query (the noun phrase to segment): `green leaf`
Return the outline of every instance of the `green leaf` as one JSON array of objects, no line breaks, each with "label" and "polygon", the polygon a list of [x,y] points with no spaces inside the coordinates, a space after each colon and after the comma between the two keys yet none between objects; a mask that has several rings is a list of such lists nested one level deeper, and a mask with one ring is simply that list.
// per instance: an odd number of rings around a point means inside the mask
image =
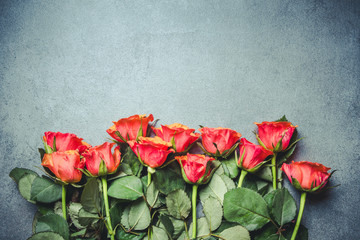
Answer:
[{"label": "green leaf", "polygon": [[172,192],[166,197],[166,204],[170,215],[178,219],[185,219],[189,215],[191,208],[191,202],[185,191],[180,189]]},{"label": "green leaf", "polygon": [[[210,228],[208,223],[205,217],[202,217],[197,219],[197,238],[199,238],[201,236],[205,236],[210,234]],[[188,231],[190,236],[192,235],[192,233],[193,223],[191,223]]]},{"label": "green leaf", "polygon": [[184,230],[185,229],[184,222],[181,220],[171,217],[168,218],[171,220],[171,221],[174,228],[174,231],[172,235],[173,239],[177,239]]},{"label": "green leaf", "polygon": [[167,233],[171,236],[173,236],[174,232],[174,227],[172,222],[168,216],[164,214],[161,214],[159,218],[161,225],[160,223],[160,227],[162,225],[165,231],[167,231]]},{"label": "green leaf", "polygon": [[64,240],[64,238],[60,235],[56,233],[52,232],[40,232],[42,233],[37,233],[33,235],[29,238],[27,239],[30,240]]},{"label": "green leaf", "polygon": [[31,200],[38,202],[47,203],[51,203],[61,199],[62,195],[62,187],[54,182],[47,179],[46,178],[36,177],[32,183],[31,192]]},{"label": "green leaf", "polygon": [[56,214],[48,214],[38,218],[38,220],[35,229],[36,233],[43,232],[54,232],[59,234],[65,239],[69,239],[69,230],[68,225],[65,219],[62,217]]},{"label": "green leaf", "polygon": [[[304,226],[301,223],[296,237],[296,240],[308,240],[308,229]],[[291,224],[286,230],[283,235],[286,239],[290,239],[292,235],[294,227],[294,224]]]},{"label": "green leaf", "polygon": [[121,217],[125,207],[124,207],[122,203],[118,202],[114,204],[112,204],[112,206],[110,208],[111,223],[112,223],[113,228],[118,224],[121,222]]},{"label": "green leaf", "polygon": [[278,189],[271,192],[267,194],[264,198],[267,203],[269,207],[270,213],[274,218],[277,223],[281,226],[292,221],[295,217],[297,208],[296,209],[296,204],[294,199],[286,188],[281,188],[283,189]]},{"label": "green leaf", "polygon": [[128,205],[124,210],[122,215],[121,218],[121,223],[127,230],[130,229],[129,218],[129,216],[131,205]]},{"label": "green leaf", "polygon": [[141,180],[138,177],[134,176],[127,176],[115,180],[112,182],[108,190],[108,196],[119,199],[130,200],[135,200],[143,196],[143,189]]},{"label": "green leaf", "polygon": [[38,210],[34,215],[32,223],[32,232],[35,233],[36,229],[36,225],[39,217],[40,217],[44,214],[41,214]]},{"label": "green leaf", "polygon": [[100,197],[101,192],[100,191],[100,185],[96,178],[90,178],[86,184],[82,193],[81,198],[81,203],[84,209],[85,210],[92,213],[100,213],[101,208]]},{"label": "green leaf", "polygon": [[71,221],[74,225],[75,227],[79,229],[83,228],[83,225],[80,224],[78,220],[79,216],[79,212],[82,208],[82,205],[80,203],[70,202],[68,209],[68,213],[70,217]]},{"label": "green leaf", "polygon": [[229,190],[236,188],[234,187],[236,187],[234,182],[231,178],[224,174],[222,175],[220,175],[220,176],[225,183],[228,191]]},{"label": "green leaf", "polygon": [[153,180],[157,189],[162,193],[166,195],[175,190],[180,189],[184,190],[185,188],[185,183],[181,175],[178,174],[172,170],[168,168],[164,169],[157,169],[155,173],[151,176],[153,176]]},{"label": "green leaf", "polygon": [[167,234],[166,231],[158,227],[154,226],[152,228],[152,233],[151,237],[152,236],[151,240],[167,240],[169,239]]},{"label": "green leaf", "polygon": [[270,218],[265,200],[256,192],[249,189],[243,188],[238,188],[230,191],[225,194],[224,203],[224,216],[226,220],[238,223],[245,227],[250,231],[252,231],[260,228],[270,221]]},{"label": "green leaf", "polygon": [[21,168],[14,168],[9,174],[10,177],[18,184],[20,179],[26,174],[29,174],[37,176],[39,175],[35,172],[29,169]]},{"label": "green leaf", "polygon": [[33,181],[39,176],[33,174],[27,173],[25,173],[20,179],[18,183],[18,186],[20,194],[28,201],[32,203],[35,203],[35,201],[31,200],[31,189]]},{"label": "green leaf", "polygon": [[100,218],[99,218],[98,214],[92,213],[87,211],[83,208],[79,210],[78,220],[79,222],[82,226],[87,226],[94,223],[94,222],[99,221]]},{"label": "green leaf", "polygon": [[255,173],[254,174],[260,178],[266,181],[271,182],[272,182],[272,172],[271,167],[264,167]]},{"label": "green leaf", "polygon": [[137,234],[128,233],[124,231],[121,227],[118,227],[115,236],[117,240],[142,240],[146,234],[146,233],[141,232]]},{"label": "green leaf", "polygon": [[250,240],[250,235],[247,229],[241,226],[236,226],[226,229],[218,235],[224,239],[245,240]]},{"label": "green leaf", "polygon": [[227,191],[227,187],[226,184],[219,175],[215,174],[214,174],[211,180],[204,188],[199,191],[199,196],[202,202],[203,202],[208,198],[211,196],[215,197],[216,198],[220,201],[221,205],[222,203],[223,205],[224,195]]},{"label": "green leaf", "polygon": [[160,190],[156,189],[155,184],[154,182],[151,182],[146,191],[146,199],[150,207],[154,207],[157,201],[159,193],[159,191]]},{"label": "green leaf", "polygon": [[138,174],[142,169],[143,165],[139,162],[138,158],[135,154],[130,147],[127,147],[125,151],[125,153],[122,157],[121,165],[120,166],[120,170],[128,175],[132,175],[137,176]]},{"label": "green leaf", "polygon": [[238,176],[239,172],[239,168],[237,166],[235,158],[235,154],[233,154],[231,158],[222,160],[221,162],[225,172],[228,177],[232,178],[236,178]]},{"label": "green leaf", "polygon": [[221,224],[223,215],[223,210],[221,204],[217,199],[213,197],[210,197],[204,201],[203,207],[203,211],[207,220],[209,224],[210,228],[211,231],[215,231]]},{"label": "green leaf", "polygon": [[130,227],[134,229],[135,230],[143,230],[147,228],[150,224],[151,220],[150,211],[146,203],[143,199],[140,199],[132,203],[129,214],[129,219],[128,217]]}]

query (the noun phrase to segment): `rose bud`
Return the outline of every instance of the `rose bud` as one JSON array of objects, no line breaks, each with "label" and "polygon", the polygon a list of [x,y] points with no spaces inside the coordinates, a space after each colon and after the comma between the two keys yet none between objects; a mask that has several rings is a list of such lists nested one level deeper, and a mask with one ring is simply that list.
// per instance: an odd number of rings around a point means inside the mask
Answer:
[{"label": "rose bud", "polygon": [[257,138],[260,144],[270,150],[274,152],[279,152],[284,151],[288,148],[290,141],[297,126],[293,126],[290,122],[283,121],[279,122],[265,122],[259,123],[255,123],[258,127],[258,133]]},{"label": "rose bud", "polygon": [[117,121],[118,122],[112,122],[115,124],[106,130],[109,135],[116,140],[120,142],[126,142],[130,140],[136,140],[140,136],[146,136],[148,126],[149,122],[153,121],[154,119],[152,114],[150,114],[147,118],[146,115],[134,115],[127,118],[123,118]]},{"label": "rose bud", "polygon": [[318,191],[324,187],[330,178],[332,173],[327,172],[332,168],[328,168],[323,165],[318,163],[314,163],[306,161],[294,162],[288,164],[284,163],[281,168],[281,169],[287,176],[291,184],[297,189],[303,192],[314,192]]},{"label": "rose bud", "polygon": [[272,152],[266,149],[259,145],[256,145],[250,142],[244,138],[243,137],[240,141],[239,150],[240,148],[240,157],[238,160],[238,166],[244,170],[248,171],[249,172],[254,172],[258,170],[263,164],[267,162],[268,161],[265,161],[269,156],[273,154]]},{"label": "rose bud", "polygon": [[168,142],[172,143],[173,147],[176,152],[184,152],[189,150],[188,148],[200,137],[200,133],[194,133],[195,129],[191,129],[188,127],[184,125],[177,123],[173,123],[175,124],[167,125],[161,125],[161,128],[152,128],[156,135],[158,136],[165,141]]},{"label": "rose bud", "polygon": [[[120,163],[120,159],[121,155],[119,145],[115,148],[112,154],[112,148],[116,143],[112,143],[106,142],[101,145],[93,147],[88,150],[81,155],[85,158],[86,169],[94,176],[99,176],[114,173],[117,169]],[[102,161],[104,165],[101,165]]]},{"label": "rose bud", "polygon": [[197,154],[191,154],[187,153],[187,155],[180,156],[176,156],[175,158],[181,166],[182,172],[183,177],[186,182],[190,184],[206,184],[210,179],[212,175],[220,164],[220,163],[213,158],[208,156]]},{"label": "rose bud", "polygon": [[212,128],[204,127],[199,129],[201,133],[202,139],[202,145],[204,148],[205,152],[217,156],[227,157],[229,155],[234,151],[237,146],[235,143],[241,138],[241,134],[235,131],[228,128]]},{"label": "rose bud", "polygon": [[58,178],[63,182],[68,183],[75,183],[80,181],[82,177],[82,173],[79,169],[84,169],[85,161],[80,159],[80,153],[76,150],[69,150],[62,152],[54,152],[50,154],[45,154],[42,161],[41,165],[48,168]]},{"label": "rose bud", "polygon": [[139,137],[139,142],[133,141],[128,141],[129,145],[133,151],[138,157],[141,162],[146,166],[153,168],[157,168],[162,166],[166,159],[169,154],[174,152],[174,150],[169,148],[172,144],[162,140],[161,138],[157,136],[153,138],[147,137]]},{"label": "rose bud", "polygon": [[[45,132],[43,138],[46,153],[51,153],[54,151],[78,150],[80,154],[86,150],[87,149],[91,147],[92,146],[82,140],[84,139],[78,137],[74,134],[69,133],[53,132]],[[55,144],[54,146],[54,142],[55,140]]]}]

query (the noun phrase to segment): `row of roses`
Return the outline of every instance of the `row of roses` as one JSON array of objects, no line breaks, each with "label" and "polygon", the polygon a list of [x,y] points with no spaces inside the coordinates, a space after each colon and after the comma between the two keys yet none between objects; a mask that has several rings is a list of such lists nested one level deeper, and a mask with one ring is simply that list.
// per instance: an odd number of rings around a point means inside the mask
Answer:
[{"label": "row of roses", "polygon": [[[294,147],[298,140],[294,134],[296,127],[284,119],[280,121],[256,123],[258,130],[257,138],[259,145],[254,144],[241,137],[240,133],[227,128],[211,128],[203,127],[199,129],[200,133],[195,133],[195,129],[191,129],[184,125],[176,123],[171,125],[163,125],[158,129],[150,124],[154,119],[151,113],[149,116],[137,115],[121,119],[108,129],[107,133],[114,139],[113,143],[106,142],[101,145],[93,147],[75,135],[51,132],[46,132],[43,138],[45,149],[42,165],[50,170],[55,176],[56,180],[62,183],[64,197],[66,193],[65,186],[70,183],[74,184],[80,181],[83,173],[89,177],[100,177],[102,181],[105,209],[107,218],[105,224],[112,240],[115,233],[112,227],[109,211],[109,206],[107,192],[107,175],[116,174],[121,161],[120,144],[127,144],[136,155],[141,163],[148,168],[148,186],[151,182],[151,176],[157,169],[165,166],[174,160],[178,162],[181,167],[183,177],[186,182],[193,185],[192,204],[194,224],[192,238],[196,238],[196,202],[198,185],[207,183],[221,162],[234,152],[239,155],[235,159],[238,167],[242,169],[237,186],[241,187],[247,172],[253,173],[259,171],[261,167],[271,160],[273,189],[278,189],[277,164],[276,158],[279,153],[288,151]],[[290,164],[284,163],[281,168],[295,187],[303,192],[298,220],[291,239],[295,239],[300,224],[306,193],[318,191],[324,187],[331,175],[328,171],[329,169],[318,163],[304,162],[294,162]],[[203,151],[203,154],[190,154],[189,151],[196,142]],[[66,209],[63,196],[63,215],[66,220]],[[151,129],[155,136],[149,137]],[[117,146],[113,151],[112,149],[117,142]],[[201,138],[201,144],[197,141]],[[170,161],[166,161],[171,156]]]}]

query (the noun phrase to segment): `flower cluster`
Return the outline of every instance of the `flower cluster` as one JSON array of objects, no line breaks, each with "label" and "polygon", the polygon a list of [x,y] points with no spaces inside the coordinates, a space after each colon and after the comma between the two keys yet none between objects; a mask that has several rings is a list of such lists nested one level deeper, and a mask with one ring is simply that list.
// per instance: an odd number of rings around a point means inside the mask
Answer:
[{"label": "flower cluster", "polygon": [[[40,177],[34,172],[28,169],[15,168],[10,174],[19,186],[20,194],[27,200],[38,205],[39,209],[34,221],[34,239],[208,239],[250,239],[250,232],[257,239],[284,239],[291,236],[292,240],[296,238],[304,208],[306,195],[324,190],[331,176],[330,169],[318,163],[302,161],[286,163],[294,151],[297,141],[297,128],[284,117],[278,121],[255,123],[258,130],[255,134],[258,144],[249,141],[234,129],[219,127],[215,128],[201,127],[198,131],[180,123],[176,123],[155,127],[154,116],[150,115],[135,115],[115,121],[106,131],[112,140],[93,147],[74,134],[55,132],[45,132],[43,138],[44,148],[41,152],[41,163],[49,177]],[[291,184],[302,193],[299,212],[295,226],[296,204],[290,194],[282,185],[282,171],[286,174]],[[198,217],[199,201],[204,217]],[[56,212],[61,204],[62,217]]]}]

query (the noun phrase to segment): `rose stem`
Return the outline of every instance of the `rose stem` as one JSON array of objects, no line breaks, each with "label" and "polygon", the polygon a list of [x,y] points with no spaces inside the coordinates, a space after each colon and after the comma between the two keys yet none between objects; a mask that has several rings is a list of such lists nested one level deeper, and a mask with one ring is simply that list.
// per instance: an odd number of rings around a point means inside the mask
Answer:
[{"label": "rose stem", "polygon": [[192,208],[193,224],[192,235],[192,239],[196,239],[197,223],[196,211],[196,207],[197,193],[198,185],[194,184],[193,186],[192,197]]},{"label": "rose stem", "polygon": [[272,168],[273,185],[273,189],[276,190],[277,188],[277,178],[276,173],[277,169],[276,162],[276,155],[275,152],[271,160]]},{"label": "rose stem", "polygon": [[147,186],[149,186],[151,182],[151,174],[149,170],[148,171],[148,179]]},{"label": "rose stem", "polygon": [[115,239],[114,234],[112,227],[111,221],[109,208],[109,204],[107,190],[107,183],[106,176],[102,176],[104,177],[101,177],[103,190],[103,195],[105,207],[106,216],[107,222],[107,226],[109,234],[110,234],[111,240],[113,240]]},{"label": "rose stem", "polygon": [[62,210],[64,219],[67,220],[66,205],[66,188],[65,184],[62,184]]},{"label": "rose stem", "polygon": [[297,235],[298,230],[299,228],[303,213],[306,199],[306,192],[303,192],[301,195],[299,211],[298,216],[293,233],[291,239],[291,240],[295,240]]},{"label": "rose stem", "polygon": [[241,188],[243,181],[244,180],[246,175],[247,175],[248,172],[244,170],[241,170],[241,173],[239,178],[238,185],[238,186],[236,187]]}]

